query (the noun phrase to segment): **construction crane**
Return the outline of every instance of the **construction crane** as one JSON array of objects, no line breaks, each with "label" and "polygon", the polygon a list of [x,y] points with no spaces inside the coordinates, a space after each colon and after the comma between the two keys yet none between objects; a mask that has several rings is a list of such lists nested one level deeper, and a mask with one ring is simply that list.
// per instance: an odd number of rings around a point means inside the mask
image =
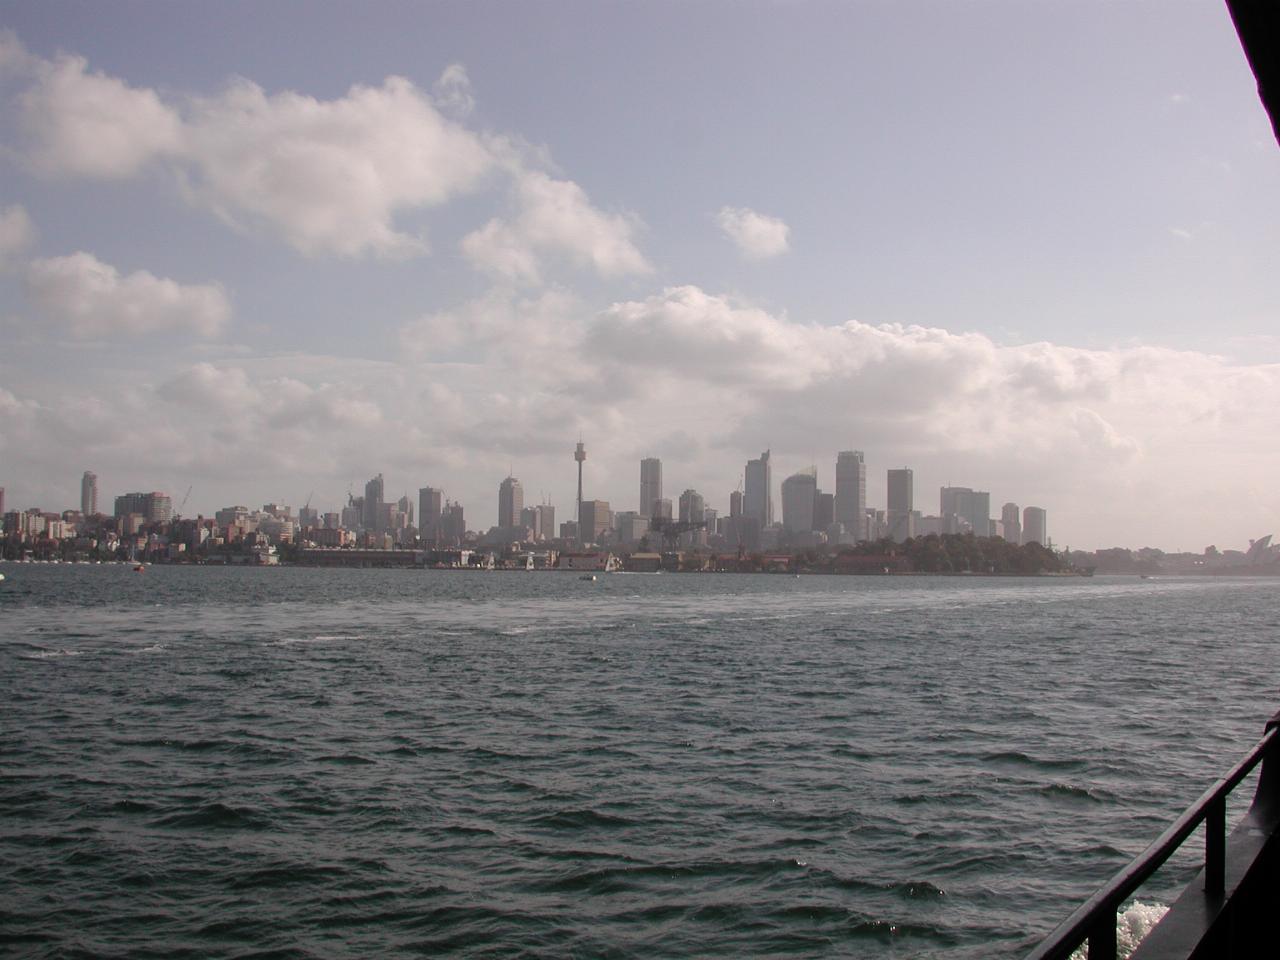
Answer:
[{"label": "construction crane", "polygon": [[194,486],[189,485],[177,509],[174,513],[173,520],[180,520],[182,516],[182,513],[188,500]]},{"label": "construction crane", "polygon": [[682,535],[689,532],[707,527],[707,521],[680,521],[665,517],[657,516],[650,519],[650,530],[659,533],[662,539],[664,551],[675,551],[678,547],[679,540]]}]

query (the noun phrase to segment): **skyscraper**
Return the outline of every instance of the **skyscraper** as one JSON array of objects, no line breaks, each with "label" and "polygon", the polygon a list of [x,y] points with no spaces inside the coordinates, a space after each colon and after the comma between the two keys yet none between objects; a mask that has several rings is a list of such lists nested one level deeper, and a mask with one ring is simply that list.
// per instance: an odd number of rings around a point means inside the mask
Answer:
[{"label": "skyscraper", "polygon": [[899,543],[914,536],[913,472],[910,468],[888,469],[887,480],[887,489],[888,493],[886,519],[890,537]]},{"label": "skyscraper", "polygon": [[744,516],[757,520],[761,528],[769,526],[773,521],[771,490],[771,477],[770,450],[765,450],[757,460],[749,460],[746,465],[744,500],[743,510]]},{"label": "skyscraper", "polygon": [[1037,543],[1043,546],[1048,546],[1047,529],[1047,513],[1045,509],[1028,505],[1023,512],[1022,539],[1023,544]]},{"label": "skyscraper", "polygon": [[848,532],[860,537],[866,509],[866,470],[864,456],[860,450],[839,452],[836,464],[836,481],[834,506],[835,520],[843,524]]},{"label": "skyscraper", "polygon": [[700,523],[704,521],[705,501],[702,495],[693,489],[686,489],[679,498],[679,521],[683,523],[688,522]]},{"label": "skyscraper", "polygon": [[1010,502],[1003,504],[1002,511],[1003,537],[1009,544],[1020,545],[1022,541],[1021,534],[1021,526],[1019,518],[1020,511],[1017,503]]},{"label": "skyscraper", "polygon": [[429,541],[435,541],[439,534],[439,525],[443,507],[443,495],[441,490],[428,486],[419,489],[419,504],[418,517],[419,531],[421,539]]},{"label": "skyscraper", "polygon": [[362,518],[363,526],[368,530],[378,530],[383,512],[384,496],[384,482],[383,477],[381,473],[366,483]]},{"label": "skyscraper", "polygon": [[580,509],[579,538],[583,543],[594,542],[599,542],[612,525],[612,513],[608,502],[599,500],[582,501]]},{"label": "skyscraper", "polygon": [[653,502],[662,498],[662,467],[661,460],[657,458],[647,458],[640,461],[640,492],[639,515],[646,518],[651,516]]},{"label": "skyscraper", "polygon": [[523,490],[520,480],[509,475],[500,485],[499,492],[498,515],[498,527],[504,529],[512,528],[519,523],[523,504]]},{"label": "skyscraper", "polygon": [[541,516],[537,507],[523,507],[520,513],[520,519],[519,526],[529,531],[533,540],[540,540],[542,535],[541,520]]},{"label": "skyscraper", "polygon": [[81,486],[81,513],[86,518],[97,514],[98,510],[97,501],[97,474],[87,471],[83,474]]},{"label": "skyscraper", "polygon": [[160,492],[144,493],[136,492],[122,495],[115,498],[114,517],[123,518],[133,514],[141,515],[148,522],[168,522],[172,516],[172,505],[170,496]]},{"label": "skyscraper", "polygon": [[990,496],[988,492],[959,487],[942,487],[940,491],[940,513],[944,533],[972,532],[975,536],[986,537],[990,535]]},{"label": "skyscraper", "polygon": [[547,504],[540,504],[535,508],[538,514],[539,521],[539,527],[541,534],[544,539],[552,539],[556,536],[555,513],[555,509],[553,505]]},{"label": "skyscraper", "polygon": [[814,528],[815,503],[818,491],[816,469],[812,469],[791,475],[782,482],[782,502],[783,524],[788,533],[811,532]]}]

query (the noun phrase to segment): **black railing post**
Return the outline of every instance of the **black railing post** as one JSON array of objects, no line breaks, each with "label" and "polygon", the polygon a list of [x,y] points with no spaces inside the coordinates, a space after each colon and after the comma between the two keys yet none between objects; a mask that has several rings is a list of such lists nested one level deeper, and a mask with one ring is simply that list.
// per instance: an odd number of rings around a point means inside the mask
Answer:
[{"label": "black railing post", "polygon": [[1226,805],[1225,796],[1220,794],[1211,799],[1206,808],[1205,825],[1205,892],[1212,896],[1221,896],[1225,890]]},{"label": "black railing post", "polygon": [[1117,960],[1117,916],[1115,907],[1111,907],[1102,911],[1089,932],[1088,941],[1088,960]]}]

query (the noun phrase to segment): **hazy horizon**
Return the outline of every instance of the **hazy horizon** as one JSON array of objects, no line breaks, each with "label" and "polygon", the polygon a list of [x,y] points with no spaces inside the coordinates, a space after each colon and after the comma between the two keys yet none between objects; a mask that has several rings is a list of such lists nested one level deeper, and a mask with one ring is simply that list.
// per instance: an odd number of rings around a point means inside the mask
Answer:
[{"label": "hazy horizon", "polygon": [[509,473],[571,520],[579,436],[587,444],[586,495],[635,510],[641,457],[661,457],[667,498],[694,487],[722,514],[748,460],[772,449],[775,507],[782,478],[812,464],[831,493],[838,450],[865,451],[868,506],[884,507],[886,469],[912,467],[917,510],[935,514],[941,485],[989,490],[994,516],[1005,501],[1044,507],[1055,545],[1238,549],[1280,527],[1275,417],[1280,395],[1279,150],[1224,5],[1188,3],[779,3],[338,4],[94,5],[5,3],[0,49],[4,157],[0,161],[0,478],[8,507],[76,508],[82,471],[98,474],[101,510],[128,490],[192,491],[185,514],[274,501],[333,510],[379,472],[389,500],[431,484],[463,504],[473,529],[496,523],[498,483]]}]

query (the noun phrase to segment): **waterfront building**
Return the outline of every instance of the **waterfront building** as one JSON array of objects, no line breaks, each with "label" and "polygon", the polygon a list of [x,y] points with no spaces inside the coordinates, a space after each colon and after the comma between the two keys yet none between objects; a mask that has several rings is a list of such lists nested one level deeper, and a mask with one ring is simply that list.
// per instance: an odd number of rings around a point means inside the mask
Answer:
[{"label": "waterfront building", "polygon": [[1001,533],[1005,540],[1014,545],[1020,545],[1022,541],[1021,532],[1021,526],[1019,518],[1020,513],[1018,505],[1012,502],[1003,504],[1001,519],[1003,529]]},{"label": "waterfront building", "polygon": [[887,478],[887,502],[886,521],[888,528],[888,535],[898,543],[915,536],[914,522],[915,514],[913,500],[913,472],[910,468],[888,469]]},{"label": "waterfront building", "polygon": [[663,495],[662,474],[662,464],[659,458],[647,458],[640,461],[640,499],[638,512],[640,516],[647,518],[651,516],[654,502],[661,499]]},{"label": "waterfront building", "polygon": [[783,526],[788,534],[811,532],[814,528],[815,502],[818,493],[816,467],[792,475],[782,482],[782,502]]},{"label": "waterfront building", "polygon": [[420,538],[426,541],[434,541],[438,535],[439,523],[443,508],[443,491],[430,486],[426,486],[419,489],[419,501],[418,518]]},{"label": "waterfront building", "polygon": [[758,459],[748,461],[746,465],[743,511],[745,516],[757,520],[762,530],[773,524],[773,513],[771,491],[771,475],[770,450],[765,450]]},{"label": "waterfront building", "polygon": [[498,527],[506,530],[514,527],[519,523],[523,506],[523,487],[518,479],[509,476],[500,483],[498,503]]},{"label": "waterfront building", "polygon": [[98,514],[98,494],[96,474],[85,470],[82,478],[81,487],[81,514],[87,518]]},{"label": "waterfront building", "polygon": [[866,469],[863,451],[841,451],[837,456],[836,469],[836,484],[834,498],[834,520],[842,524],[856,535],[861,531],[866,507]]},{"label": "waterfront building", "polygon": [[369,480],[365,486],[362,523],[367,530],[377,531],[382,514],[382,508],[384,500],[384,478],[380,472],[376,477]]},{"label": "waterfront building", "polygon": [[1037,543],[1043,546],[1049,546],[1047,534],[1047,513],[1045,509],[1033,506],[1028,506],[1023,510],[1022,539],[1023,544]]}]

